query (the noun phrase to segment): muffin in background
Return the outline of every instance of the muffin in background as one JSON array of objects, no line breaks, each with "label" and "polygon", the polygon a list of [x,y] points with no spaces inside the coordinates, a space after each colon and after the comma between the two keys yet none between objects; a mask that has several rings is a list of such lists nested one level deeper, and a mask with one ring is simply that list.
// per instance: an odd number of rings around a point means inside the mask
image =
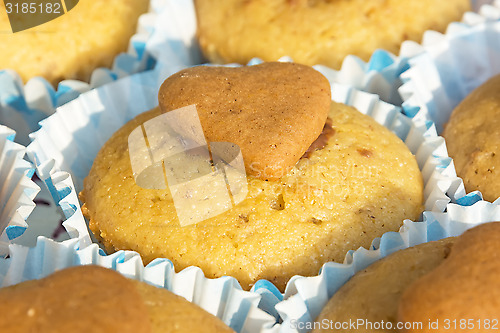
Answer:
[{"label": "muffin in background", "polygon": [[0,57],[0,69],[11,69],[16,71],[25,82],[34,77],[41,76],[55,86],[61,81],[67,79],[75,79],[88,82],[94,69],[101,67],[111,67],[114,57],[120,53],[126,51],[131,37],[136,31],[139,16],[147,11],[149,4],[149,0],[80,0],[76,6],[63,15],[51,21],[27,30],[11,33],[11,28],[4,3],[0,3],[0,30],[5,33],[0,34],[0,42],[2,46],[2,53]]},{"label": "muffin in background", "polygon": [[[423,322],[440,323],[439,327],[428,325],[422,330],[411,327],[406,328],[403,332],[434,332],[443,333],[452,330],[460,332],[489,332],[498,325],[498,315],[500,311],[500,284],[498,284],[498,276],[500,272],[500,262],[497,249],[500,236],[500,222],[493,222],[480,225],[467,231],[458,237],[448,257],[432,271],[408,285],[403,294],[399,304],[397,319],[402,322]],[[457,323],[453,322],[456,317]]]},{"label": "muffin in background", "polygon": [[0,320],[0,331],[16,333],[35,332],[42,333],[65,332],[126,332],[149,333],[174,332],[234,332],[217,318],[179,296],[168,291],[136,280],[128,279],[113,270],[91,265],[66,268],[39,280],[31,280],[0,289],[0,309],[4,315]]},{"label": "muffin in background", "polygon": [[398,55],[401,43],[406,40],[420,41],[426,29],[444,32],[450,22],[459,21],[464,13],[470,9],[470,0],[450,0],[446,1],[416,0],[401,1],[397,0],[382,1],[348,0],[222,0],[215,5],[211,0],[195,0],[198,23],[198,39],[202,50],[207,59],[215,63],[229,63],[233,62],[245,64],[252,58],[257,57],[267,61],[273,61],[285,56],[290,56],[294,61],[310,65],[321,64],[338,69],[347,55],[355,55],[366,61],[375,50],[383,49]]},{"label": "muffin in background", "polygon": [[500,197],[500,75],[496,75],[470,93],[453,111],[444,129],[443,135],[447,141],[448,152],[454,161],[458,176],[462,178],[467,192],[478,190],[482,193],[485,200],[493,202]]}]

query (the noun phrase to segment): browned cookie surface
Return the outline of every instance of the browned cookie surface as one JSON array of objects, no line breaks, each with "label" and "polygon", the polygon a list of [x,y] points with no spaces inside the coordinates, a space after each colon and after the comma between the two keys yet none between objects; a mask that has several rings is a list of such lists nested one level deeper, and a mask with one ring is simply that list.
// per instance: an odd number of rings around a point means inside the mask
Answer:
[{"label": "browned cookie surface", "polygon": [[160,107],[164,112],[195,104],[207,141],[212,142],[224,141],[237,144],[241,148],[247,173],[261,179],[277,180],[287,173],[322,132],[330,107],[331,98],[329,82],[324,76],[311,67],[293,63],[265,63],[258,65],[233,68],[223,67],[199,66],[183,70],[169,77],[163,84],[159,92]]},{"label": "browned cookie surface", "polygon": [[187,300],[164,289],[155,287],[142,282],[133,280],[133,283],[146,304],[152,328],[152,333],[234,333],[234,331],[226,325],[219,319],[196,305],[187,301]]},{"label": "browned cookie surface", "polygon": [[101,333],[113,332],[128,333],[192,333],[196,332],[229,333],[233,331],[220,320],[194,304],[162,288],[158,288],[136,280],[131,280],[114,271],[97,266],[76,266],[59,271],[43,279],[24,282],[13,286],[0,289],[0,309],[2,313],[0,320],[0,332],[18,333],[34,332],[41,333],[65,333],[69,332],[80,333],[92,332]]}]

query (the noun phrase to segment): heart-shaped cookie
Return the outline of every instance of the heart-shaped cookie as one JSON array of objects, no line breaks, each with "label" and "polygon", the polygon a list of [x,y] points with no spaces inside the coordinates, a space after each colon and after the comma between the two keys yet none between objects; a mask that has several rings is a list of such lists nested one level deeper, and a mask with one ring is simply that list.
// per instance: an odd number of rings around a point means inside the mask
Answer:
[{"label": "heart-shaped cookie", "polygon": [[20,333],[29,332],[116,332],[147,333],[151,332],[149,317],[146,306],[140,295],[130,281],[116,272],[95,266],[79,266],[57,272],[46,278],[27,282],[7,288],[0,289],[0,309],[2,316],[0,323],[0,332]]},{"label": "heart-shaped cookie", "polygon": [[399,305],[398,320],[408,322],[420,322],[424,324],[423,330],[416,328],[415,332],[440,332],[459,331],[475,332],[490,331],[489,326],[498,326],[498,315],[500,311],[500,289],[498,281],[500,274],[500,256],[498,252],[498,242],[500,238],[500,222],[482,224],[464,233],[455,243],[448,258],[434,270],[409,286],[403,295]]},{"label": "heart-shaped cookie", "polygon": [[253,66],[237,67],[199,66],[183,70],[169,77],[162,85],[159,92],[159,105],[164,112],[195,104],[207,142],[230,142],[238,145],[242,153],[247,174],[266,180],[275,180],[281,178],[301,157],[322,132],[331,103],[330,86],[328,80],[320,73],[310,67],[294,63],[271,62]]}]

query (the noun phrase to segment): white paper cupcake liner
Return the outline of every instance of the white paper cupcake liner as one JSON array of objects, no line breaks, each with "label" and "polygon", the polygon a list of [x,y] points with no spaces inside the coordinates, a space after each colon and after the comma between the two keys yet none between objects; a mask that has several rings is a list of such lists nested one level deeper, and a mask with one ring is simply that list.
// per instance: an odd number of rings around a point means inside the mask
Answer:
[{"label": "white paper cupcake liner", "polygon": [[[453,109],[474,89],[496,74],[500,73],[500,20],[485,22],[469,27],[457,34],[439,36],[441,42],[423,46],[422,51],[409,61],[410,68],[401,75],[405,84],[399,89],[404,102],[405,111],[415,119],[431,120],[435,122],[439,132],[441,132]],[[498,3],[500,11],[500,0]]]},{"label": "white paper cupcake liner", "polygon": [[464,15],[463,22],[469,25],[473,25],[489,20],[498,20],[500,17],[500,2],[497,0],[477,0],[473,2],[474,12]]},{"label": "white paper cupcake liner", "polygon": [[400,106],[402,102],[397,90],[402,83],[400,79],[400,75],[407,67],[406,60],[398,57],[385,50],[377,50],[372,55],[369,61],[366,63],[356,56],[350,55],[345,58],[342,64],[341,70],[337,71],[322,65],[317,65],[313,67],[320,72],[332,82],[341,82],[354,88],[370,93],[378,95],[381,100],[395,105]]},{"label": "white paper cupcake liner", "polygon": [[40,77],[33,78],[24,85],[18,74],[12,70],[0,70],[0,122],[16,130],[18,134],[16,140],[24,145],[29,143],[28,134],[38,129],[38,122],[53,113],[57,107],[72,100],[82,93],[131,74],[151,69],[159,62],[176,69],[201,63],[201,57],[198,46],[193,39],[196,27],[193,5],[190,1],[178,0],[151,0],[149,12],[140,16],[138,24],[137,33],[130,39],[128,51],[117,56],[111,69],[103,68],[96,69],[91,76],[90,83],[74,80],[65,80],[60,82],[56,90],[44,79]]},{"label": "white paper cupcake liner", "polygon": [[0,233],[0,257],[6,256],[8,252],[8,245],[22,235],[28,227],[26,220],[35,207],[34,199],[40,189],[31,179],[35,171],[34,166],[24,159],[26,147],[13,142],[16,132],[0,124]]},{"label": "white paper cupcake liner", "polygon": [[330,298],[342,286],[357,272],[365,268],[376,261],[398,250],[403,249],[419,244],[462,234],[466,230],[485,222],[500,221],[500,202],[492,203],[481,201],[469,206],[462,206],[449,203],[447,213],[425,212],[423,222],[413,222],[407,219],[399,232],[390,232],[375,240],[369,250],[361,248],[348,254],[343,264],[337,263],[328,263],[323,266],[320,275],[313,277],[297,277],[288,284],[291,296],[275,306],[283,319],[279,328],[274,328],[280,332],[307,332],[306,327],[310,327]]},{"label": "white paper cupcake liner", "polygon": [[268,332],[275,322],[275,318],[257,307],[260,299],[259,294],[242,291],[237,282],[234,278],[224,277],[217,279],[206,279],[200,269],[192,267],[176,273],[171,262],[167,260],[159,259],[152,262],[148,266],[143,265],[140,257],[137,253],[126,251],[120,251],[108,256],[102,255],[98,246],[94,244],[79,251],[80,245],[78,239],[72,239],[62,242],[56,242],[44,237],[39,237],[36,247],[30,248],[18,245],[10,245],[9,259],[0,259],[0,287],[5,287],[28,280],[39,279],[45,277],[58,270],[73,266],[93,264],[112,269],[119,272],[124,276],[164,288],[191,301],[223,321],[237,332],[245,333]]},{"label": "white paper cupcake liner", "polygon": [[439,47],[439,45],[446,38],[456,34],[459,34],[473,26],[481,24],[485,22],[492,22],[500,19],[500,0],[472,0],[471,3],[473,11],[467,12],[464,14],[460,22],[453,22],[449,24],[444,34],[436,31],[429,30],[424,33],[421,43],[419,43],[412,41],[404,41],[401,47],[399,56],[403,61],[413,57],[425,51],[426,47]]}]

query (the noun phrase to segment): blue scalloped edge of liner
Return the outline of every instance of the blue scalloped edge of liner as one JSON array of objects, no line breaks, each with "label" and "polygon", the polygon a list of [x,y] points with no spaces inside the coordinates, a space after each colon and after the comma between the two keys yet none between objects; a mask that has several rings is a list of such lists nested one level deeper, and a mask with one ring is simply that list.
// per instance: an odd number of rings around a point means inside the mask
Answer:
[{"label": "blue scalloped edge of liner", "polygon": [[28,227],[14,226],[7,226],[5,229],[5,231],[9,240],[13,240],[23,235],[27,228]]},{"label": "blue scalloped edge of liner", "polygon": [[[34,108],[28,106],[23,93],[23,87],[5,70],[0,70],[0,77],[4,79],[0,83],[0,87],[4,92],[3,96],[0,94],[1,103],[10,107],[26,115],[32,115],[36,114],[43,115],[47,115],[44,111]],[[99,68],[101,75],[106,72],[108,80],[102,79],[104,83],[115,81],[121,77],[148,70],[153,69],[157,62],[152,58],[148,58],[144,67],[140,65],[145,60],[144,56],[148,54],[143,52],[143,57],[141,58],[125,53],[119,54],[115,59],[115,65],[113,69],[104,68]],[[42,77],[35,77],[43,82],[45,86],[52,103],[52,107],[56,108],[78,97],[82,92],[75,89],[65,81],[60,82],[56,90]],[[10,94],[5,94],[5,92],[10,92]]]}]

